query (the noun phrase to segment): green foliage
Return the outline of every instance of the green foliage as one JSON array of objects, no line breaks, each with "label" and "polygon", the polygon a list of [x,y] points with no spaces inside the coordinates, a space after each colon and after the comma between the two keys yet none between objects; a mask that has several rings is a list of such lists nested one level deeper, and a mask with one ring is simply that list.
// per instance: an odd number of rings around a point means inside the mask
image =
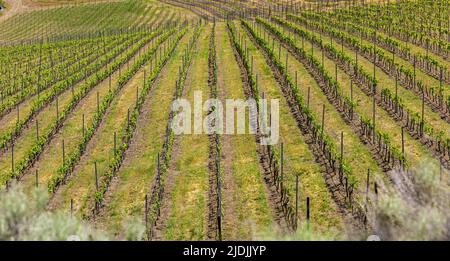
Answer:
[{"label": "green foliage", "polygon": [[[161,17],[160,22],[171,21],[176,20],[178,12],[166,7],[153,2],[140,0],[103,1],[95,3],[91,0],[45,0],[52,4],[59,3],[64,5],[54,8],[34,8],[25,14],[14,16],[4,21],[0,25],[0,42],[14,42],[39,38],[46,38],[50,40],[63,38],[69,35],[91,35],[106,32],[118,32],[123,33],[128,31],[133,28],[162,25],[158,23],[152,24],[151,19],[155,17]],[[90,2],[90,4],[72,4],[79,1]],[[57,27],[53,26],[58,23]]]},{"label": "green foliage", "polygon": [[[79,82],[81,78],[91,72],[95,72],[95,68],[90,65],[96,62],[99,56],[106,56],[124,49],[127,45],[138,39],[143,37],[143,33],[132,33],[118,36],[106,37],[99,37],[76,40],[63,41],[51,44],[47,44],[34,45],[19,53],[35,51],[38,55],[35,59],[36,64],[31,70],[27,70],[25,76],[21,76],[20,81],[22,85],[18,89],[16,85],[20,78],[16,75],[6,78],[0,78],[0,82],[6,86],[1,89],[3,96],[11,95],[0,106],[0,114],[8,112],[27,98],[38,93],[40,90],[41,93],[53,86],[63,85],[67,88],[73,84]],[[3,63],[12,62],[11,59],[17,58],[17,53],[6,54]],[[56,52],[59,52],[58,56],[65,60],[55,61],[59,59],[54,57]],[[13,47],[6,50],[11,51],[18,48]],[[18,75],[21,71],[14,71]]]},{"label": "green foliage", "polygon": [[76,236],[80,240],[107,240],[108,238],[106,234],[93,228],[76,218],[61,212],[47,212],[45,209],[48,199],[48,195],[44,190],[38,189],[32,192],[30,197],[23,191],[20,186],[14,185],[8,190],[0,190],[0,240],[11,240],[15,241],[24,240],[70,240],[70,237]]},{"label": "green foliage", "polygon": [[[96,114],[92,123],[87,129],[82,142],[77,147],[69,156],[67,161],[58,169],[57,173],[48,184],[48,188],[49,192],[54,193],[57,188],[78,162],[88,142],[94,134],[113,99],[123,86],[145,62],[149,60],[157,50],[160,43],[164,42],[174,31],[174,28],[161,36],[157,41],[154,48],[150,50],[136,61],[131,68],[124,73],[120,78],[118,82],[118,88],[108,93],[103,99],[100,105],[100,110]],[[110,68],[110,74],[116,70],[132,57],[140,48],[152,38],[147,38],[139,45],[135,46],[131,49],[120,59],[115,62]],[[115,169],[118,165],[117,156],[113,160]],[[119,151],[126,149],[123,145],[119,146]],[[101,196],[99,195],[103,193],[97,193],[96,198]],[[131,123],[135,123],[134,119]]]},{"label": "green foliage", "polygon": [[[405,173],[401,171],[396,171],[391,174],[399,182],[405,184],[398,184],[398,188],[393,187],[389,184],[380,183],[383,189],[381,194],[378,195],[374,209],[373,217],[375,226],[375,232],[383,240],[450,240],[450,227],[448,227],[450,220],[450,215],[448,210],[450,206],[450,194],[446,183],[441,180],[439,167],[430,163],[423,162],[422,164],[413,169],[411,173]],[[448,174],[444,171],[443,176]],[[372,199],[376,196],[372,194]]]},{"label": "green foliage", "polygon": [[[185,25],[176,35],[167,53],[162,57],[160,59],[154,68],[145,84],[137,103],[130,115],[130,123],[123,127],[124,128],[121,132],[122,136],[118,139],[122,141],[115,156],[110,162],[103,179],[99,189],[95,195],[95,202],[101,203],[113,176],[120,167],[125,153],[132,138],[137,125],[137,120],[141,111],[141,109],[153,84],[153,83],[172,54],[181,39],[187,31],[187,27]],[[127,79],[127,81],[147,62],[154,56],[158,49],[158,44],[153,50],[151,50],[140,58],[130,69],[130,75]],[[172,29],[159,40],[159,43],[162,43],[176,31]],[[164,166],[168,165],[168,159],[166,159]],[[170,141],[173,141],[173,137],[171,137]]]},{"label": "green foliage", "polygon": [[[268,54],[268,55],[281,72],[292,91],[300,108],[312,121],[313,125],[316,129],[321,130],[322,128],[311,111],[307,109],[307,106],[303,99],[297,86],[288,74],[287,69],[277,57],[269,44],[263,39],[257,35],[250,24],[246,21],[242,21],[242,23],[245,27]],[[272,24],[261,18],[256,18],[257,22],[261,24],[271,32],[296,50],[297,53],[305,58],[318,69],[327,84],[333,88],[341,97],[344,96],[338,83],[328,73],[319,61],[311,54],[306,54],[305,50],[298,47],[296,45],[291,37],[285,35]],[[333,141],[333,139],[324,133],[323,141],[331,155],[331,158],[339,159],[340,157],[336,150],[336,145]],[[357,188],[359,184],[350,167],[344,158],[343,166],[347,166],[343,170],[354,188]],[[350,104],[349,107],[354,106]]]},{"label": "green foliage", "polygon": [[[164,188],[164,184],[165,180],[164,175],[168,170],[170,161],[172,154],[172,148],[175,136],[173,129],[168,127],[169,132],[165,134],[168,135],[161,152],[162,160],[162,164],[160,167],[160,187],[158,187],[158,196],[156,197],[154,202],[151,202],[152,205],[149,210],[148,221],[149,224],[153,224],[157,219],[159,210],[161,206],[160,197],[160,188]],[[175,89],[174,99],[179,98],[182,94],[188,74],[192,58],[193,58],[196,44],[201,32],[203,28],[202,24],[196,26],[194,32],[184,53],[183,60],[183,64],[178,76],[176,83],[176,91]],[[177,45],[176,43],[166,57],[167,60],[171,56]],[[183,33],[178,40],[180,40],[186,31],[185,29]],[[168,125],[169,127],[171,123],[171,119],[169,119]],[[163,65],[162,63],[161,69]]]},{"label": "green foliage", "polygon": [[[14,183],[7,190],[3,189],[0,190],[0,241],[54,241],[77,240],[86,241],[97,240],[110,240],[113,238],[105,232],[94,228],[89,224],[80,220],[76,217],[62,211],[50,212],[46,210],[49,198],[49,196],[44,189],[35,189],[28,193],[24,192],[21,186]],[[140,221],[129,220],[124,228],[124,236],[123,240],[141,240],[145,232],[145,228]],[[117,239],[122,240],[122,238]]]},{"label": "green foliage", "polygon": [[[440,10],[446,1],[411,1],[394,4],[390,4],[379,6],[373,5],[362,8],[358,7],[347,10],[340,10],[337,12],[317,13],[311,12],[306,12],[304,17],[325,21],[340,28],[346,28],[352,31],[357,32],[366,38],[371,37],[376,37],[379,42],[382,42],[390,48],[399,50],[399,52],[411,57],[415,56],[438,69],[446,68],[427,55],[413,54],[411,48],[400,41],[389,36],[384,36],[380,34],[376,34],[377,31],[383,31],[400,39],[410,41],[424,48],[433,47],[435,53],[447,54],[450,49],[450,45],[447,41],[442,39],[445,34],[449,36],[449,28],[441,26],[449,21],[444,17],[436,17],[436,10]],[[406,18],[410,21],[411,26],[406,27],[402,24]],[[423,22],[424,15],[426,16],[427,22]],[[429,19],[428,15],[433,15],[433,19]],[[364,23],[364,26],[359,25]],[[417,10],[420,10],[418,14]]]},{"label": "green foliage", "polygon": [[[96,72],[95,77],[88,79],[83,85],[79,87],[80,91],[75,94],[67,107],[60,113],[58,118],[53,122],[47,132],[43,134],[18,163],[16,168],[8,173],[7,180],[14,178],[20,177],[28,167],[40,154],[57,129],[61,126],[61,124],[85,95],[100,82],[109,76],[137,52],[139,48],[149,41],[155,36],[159,34],[159,33],[149,34],[139,41],[139,44],[132,47],[124,56],[117,60],[106,69],[101,71]],[[49,93],[46,99],[51,100],[53,96],[56,96],[60,88],[64,89],[66,86],[70,86],[72,80],[68,80],[64,85],[57,87],[53,93]],[[109,57],[104,57],[105,60],[100,59],[94,66],[99,68],[104,63],[110,60],[118,54],[114,53]],[[59,182],[52,181],[49,186],[53,192]],[[105,99],[112,100],[113,95],[110,91]],[[39,104],[32,108],[38,111],[43,104],[37,103]],[[106,111],[105,103],[102,103],[101,107],[103,111]],[[68,161],[73,163],[73,156]],[[98,120],[100,119],[96,114],[95,118]],[[25,125],[24,120],[20,124]],[[80,154],[78,150],[74,152]],[[45,102],[42,100],[38,100],[40,101]]]},{"label": "green foliage", "polygon": [[[76,72],[72,75],[64,80],[59,82],[52,87],[51,90],[34,102],[30,111],[27,115],[21,117],[21,118],[15,125],[13,129],[8,131],[0,137],[0,148],[5,148],[15,136],[19,134],[25,126],[29,123],[30,119],[44,107],[54,100],[59,95],[70,87],[84,78],[88,71],[94,72],[98,70],[103,66],[110,62],[121,53],[129,47],[127,46],[135,41],[135,40],[140,39],[138,43],[141,45],[158,34],[151,34],[146,36],[142,33],[137,35],[139,38],[132,37],[131,39],[126,40],[125,35],[123,39],[124,43],[93,62],[90,65],[87,60],[82,60],[81,62],[87,66],[80,71]],[[95,85],[110,74],[100,71],[99,71],[94,74],[96,77],[90,79],[80,87],[77,88],[82,89],[81,93],[86,94],[88,90],[92,89]],[[76,105],[83,96],[78,93],[74,100],[73,105]],[[17,101],[12,101],[11,107],[13,105],[20,100],[19,98]],[[110,71],[115,67],[110,65],[108,69]],[[28,96],[23,96],[21,99],[25,99]],[[117,61],[113,65],[117,66]]]}]

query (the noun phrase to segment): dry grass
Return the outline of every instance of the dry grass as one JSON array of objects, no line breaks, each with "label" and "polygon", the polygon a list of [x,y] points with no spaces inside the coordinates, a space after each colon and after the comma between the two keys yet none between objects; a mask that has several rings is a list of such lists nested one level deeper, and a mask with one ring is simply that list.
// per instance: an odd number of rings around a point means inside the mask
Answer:
[{"label": "dry grass", "polygon": [[[231,180],[233,180],[235,185],[229,192],[233,201],[233,206],[225,204],[224,208],[234,208],[237,220],[227,220],[228,216],[224,216],[226,222],[231,225],[224,227],[224,238],[231,239],[243,239],[250,240],[254,235],[254,231],[270,226],[273,222],[273,217],[271,216],[269,204],[265,191],[258,155],[256,149],[254,137],[249,135],[229,135],[232,148],[230,155],[232,163],[231,170]],[[221,23],[216,29],[216,41],[218,72],[218,85],[228,99],[245,99],[243,85],[241,78],[239,67],[235,59],[230,40],[228,36],[226,25]]]},{"label": "dry grass", "polygon": [[126,221],[129,217],[143,217],[144,206],[143,201],[146,194],[149,193],[149,188],[154,177],[158,153],[162,147],[168,113],[173,96],[175,85],[175,80],[173,76],[177,74],[182,60],[182,56],[192,31],[188,31],[179,44],[173,55],[163,69],[153,87],[153,92],[143,107],[143,111],[138,122],[137,131],[121,168],[117,174],[118,180],[114,188],[114,192],[108,200],[109,204],[105,208],[105,215],[100,221],[101,225],[111,230],[116,233],[120,232],[121,224]]}]

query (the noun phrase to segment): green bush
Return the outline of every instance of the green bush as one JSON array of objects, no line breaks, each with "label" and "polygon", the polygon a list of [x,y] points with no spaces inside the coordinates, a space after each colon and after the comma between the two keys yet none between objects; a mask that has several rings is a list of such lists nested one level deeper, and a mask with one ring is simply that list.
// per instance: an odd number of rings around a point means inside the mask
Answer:
[{"label": "green bush", "polygon": [[[31,241],[54,241],[77,240],[85,241],[92,240],[109,240],[111,237],[106,233],[100,230],[94,228],[85,222],[67,213],[59,211],[54,212],[46,211],[46,208],[49,197],[45,189],[37,189],[29,193],[23,191],[21,187],[17,185],[13,185],[8,191],[4,189],[0,190],[0,241],[20,241],[24,240]],[[144,229],[141,224],[134,222],[130,222],[124,234],[126,240],[138,240],[143,238]]]},{"label": "green bush", "polygon": [[381,191],[376,200],[372,194],[372,199],[376,202],[374,212],[374,224],[375,232],[383,240],[450,240],[450,213],[448,210],[450,206],[450,195],[447,184],[448,174],[444,171],[440,171],[438,166],[428,163],[420,166],[408,173],[397,171],[391,173],[394,181],[394,185],[381,185]]}]

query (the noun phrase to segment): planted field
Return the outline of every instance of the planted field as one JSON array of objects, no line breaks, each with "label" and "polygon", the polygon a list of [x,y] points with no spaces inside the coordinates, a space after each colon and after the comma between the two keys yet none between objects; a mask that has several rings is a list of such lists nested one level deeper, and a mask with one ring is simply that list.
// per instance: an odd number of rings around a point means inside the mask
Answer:
[{"label": "planted field", "polygon": [[[36,187],[48,192],[47,211],[64,213],[80,219],[118,239],[126,238],[130,227],[141,230],[140,240],[365,239],[367,234],[379,234],[391,239],[430,239],[439,220],[447,219],[447,199],[435,204],[425,195],[437,191],[448,192],[450,161],[450,66],[449,0],[388,2],[328,1],[187,1],[183,0],[66,1],[29,1],[6,6],[0,26],[0,185],[8,189],[16,183],[30,196]],[[412,230],[410,209],[429,208],[444,219],[437,218],[421,232],[411,231],[403,237],[389,233],[406,224]]]}]

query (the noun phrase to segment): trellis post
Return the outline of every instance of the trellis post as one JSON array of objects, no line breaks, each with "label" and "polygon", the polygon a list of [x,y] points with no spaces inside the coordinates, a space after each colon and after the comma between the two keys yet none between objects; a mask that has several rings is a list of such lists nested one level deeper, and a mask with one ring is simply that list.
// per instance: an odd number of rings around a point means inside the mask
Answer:
[{"label": "trellis post", "polygon": [[294,226],[295,224],[295,230],[297,230],[298,226],[298,192],[299,180],[299,176],[297,173],[296,178],[296,190],[295,207],[295,221]]},{"label": "trellis post", "polygon": [[65,162],[65,142],[63,138],[62,143],[62,158],[63,162],[62,162],[64,166]]},{"label": "trellis post", "polygon": [[38,169],[36,169],[35,172],[35,183],[37,189],[39,186],[39,180]]},{"label": "trellis post", "polygon": [[36,136],[37,142],[39,139],[39,126],[38,119],[36,119]]},{"label": "trellis post", "polygon": [[73,207],[74,203],[73,205],[73,200],[71,197],[70,204],[70,215],[73,216]]},{"label": "trellis post", "polygon": [[97,164],[98,163],[94,162],[94,167],[95,177],[95,181],[96,189],[97,191],[99,190],[98,175]]},{"label": "trellis post", "polygon": [[309,230],[310,218],[310,197],[307,197],[306,202],[306,216],[307,226]]},{"label": "trellis post", "polygon": [[82,133],[84,139],[85,136],[85,115],[83,112],[82,117]]}]

